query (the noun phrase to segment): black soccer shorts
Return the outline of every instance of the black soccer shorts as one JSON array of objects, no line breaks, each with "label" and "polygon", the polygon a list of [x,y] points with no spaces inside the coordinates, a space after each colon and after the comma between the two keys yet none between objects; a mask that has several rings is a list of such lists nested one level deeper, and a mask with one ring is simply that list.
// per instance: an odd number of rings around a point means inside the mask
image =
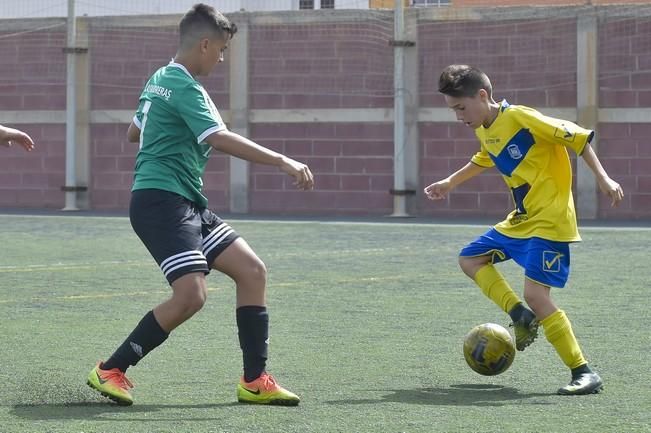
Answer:
[{"label": "black soccer shorts", "polygon": [[129,213],[132,227],[160,267],[169,283],[188,273],[197,272],[209,273],[211,265],[217,256],[240,236],[232,228],[209,209],[199,207],[193,202],[178,194],[162,190],[152,189],[145,189],[132,191]]}]

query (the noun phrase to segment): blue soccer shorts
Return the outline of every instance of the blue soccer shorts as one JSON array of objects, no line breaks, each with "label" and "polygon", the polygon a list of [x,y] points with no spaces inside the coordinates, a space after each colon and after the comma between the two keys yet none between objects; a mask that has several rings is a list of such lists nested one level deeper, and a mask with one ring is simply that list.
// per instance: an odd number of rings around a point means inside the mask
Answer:
[{"label": "blue soccer shorts", "polygon": [[557,242],[535,237],[522,239],[508,237],[492,228],[464,247],[459,254],[462,257],[475,257],[487,255],[492,256],[492,263],[497,263],[512,259],[525,270],[525,276],[533,281],[546,286],[563,288],[569,276],[570,266],[570,259],[569,242]]}]

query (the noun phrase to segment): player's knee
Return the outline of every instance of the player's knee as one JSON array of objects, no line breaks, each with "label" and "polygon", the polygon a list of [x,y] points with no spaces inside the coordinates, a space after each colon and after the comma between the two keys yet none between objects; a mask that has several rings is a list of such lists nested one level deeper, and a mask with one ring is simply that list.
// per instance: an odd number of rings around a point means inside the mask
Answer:
[{"label": "player's knee", "polygon": [[186,311],[189,313],[194,314],[202,309],[205,304],[206,300],[206,295],[198,293],[189,299],[186,305]]},{"label": "player's knee", "polygon": [[471,278],[473,278],[478,268],[477,267],[473,260],[473,259],[466,257],[460,256],[458,260],[459,265],[461,269],[465,274]]},{"label": "player's knee", "polygon": [[267,279],[267,269],[265,264],[258,258],[250,260],[250,261],[240,269],[238,273],[235,277],[236,283],[249,287],[253,286],[258,287],[265,287]]},{"label": "player's knee", "polygon": [[267,276],[267,269],[265,264],[262,260],[258,259],[253,262],[250,266],[249,272],[249,276],[258,284],[263,285],[261,286],[266,286]]},{"label": "player's knee", "polygon": [[182,315],[186,317],[190,317],[202,309],[207,299],[207,293],[205,289],[201,287],[197,287],[187,291],[181,296],[177,297],[177,305],[180,310]]},{"label": "player's knee", "polygon": [[191,305],[190,306],[194,311],[198,311],[202,309],[205,304],[207,299],[207,295],[206,290],[199,290],[192,299]]}]

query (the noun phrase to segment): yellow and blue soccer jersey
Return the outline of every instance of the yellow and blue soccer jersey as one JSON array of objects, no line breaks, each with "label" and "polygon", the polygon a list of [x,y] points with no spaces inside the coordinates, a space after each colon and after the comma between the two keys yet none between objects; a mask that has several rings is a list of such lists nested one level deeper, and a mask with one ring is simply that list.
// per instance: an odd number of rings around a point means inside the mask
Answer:
[{"label": "yellow and blue soccer jersey", "polygon": [[572,173],[570,160],[566,148],[570,148],[580,155],[595,133],[571,122],[546,116],[535,110],[525,106],[509,105],[506,101],[502,101],[497,118],[488,128],[481,127],[475,130],[482,148],[472,157],[472,162],[482,167],[496,167],[501,173],[506,183],[511,190],[515,208],[506,219],[495,226],[496,231],[513,238],[523,238],[538,237],[554,241],[566,242],[579,241],[572,191]]}]

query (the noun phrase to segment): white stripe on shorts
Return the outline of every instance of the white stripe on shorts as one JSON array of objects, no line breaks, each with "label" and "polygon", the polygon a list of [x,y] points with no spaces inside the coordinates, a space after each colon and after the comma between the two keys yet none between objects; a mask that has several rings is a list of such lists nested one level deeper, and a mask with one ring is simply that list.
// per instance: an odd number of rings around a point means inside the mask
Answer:
[{"label": "white stripe on shorts", "polygon": [[207,268],[207,260],[201,251],[191,250],[171,256],[162,262],[160,266],[166,276],[175,270],[186,266],[190,266],[198,264],[205,264]]},{"label": "white stripe on shorts", "polygon": [[178,265],[168,269],[169,270],[165,271],[165,275],[166,277],[171,273],[176,270],[180,268],[198,264],[202,264],[206,266],[207,268],[207,263],[206,259],[202,259],[204,260],[200,260],[185,262],[178,264]]},{"label": "white stripe on shorts", "polygon": [[204,255],[207,255],[215,248],[228,236],[234,232],[234,231],[227,223],[223,223],[210,233],[203,241],[203,251]]}]

